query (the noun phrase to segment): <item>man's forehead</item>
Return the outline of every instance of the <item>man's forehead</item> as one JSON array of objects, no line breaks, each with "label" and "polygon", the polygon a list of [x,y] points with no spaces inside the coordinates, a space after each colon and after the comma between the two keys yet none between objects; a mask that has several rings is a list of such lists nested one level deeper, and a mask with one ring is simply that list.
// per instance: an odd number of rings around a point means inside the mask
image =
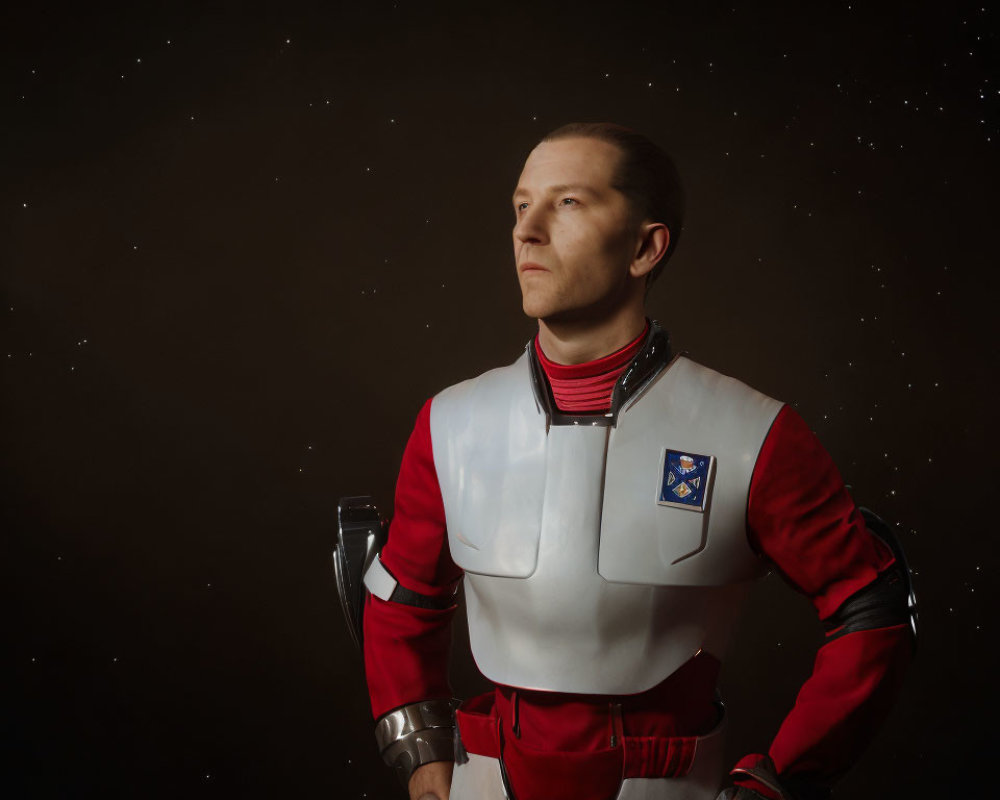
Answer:
[{"label": "man's forehead", "polygon": [[575,138],[541,143],[533,150],[527,159],[512,197],[534,193],[556,193],[566,191],[588,192],[595,195],[605,194],[609,189],[618,155],[617,148],[600,140]]}]

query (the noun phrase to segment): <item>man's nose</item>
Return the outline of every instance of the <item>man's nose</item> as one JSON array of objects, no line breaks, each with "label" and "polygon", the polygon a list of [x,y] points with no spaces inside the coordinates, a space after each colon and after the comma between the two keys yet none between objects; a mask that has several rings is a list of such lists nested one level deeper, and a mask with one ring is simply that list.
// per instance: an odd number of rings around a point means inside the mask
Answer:
[{"label": "man's nose", "polygon": [[513,230],[514,238],[522,242],[544,243],[547,238],[547,229],[543,209],[528,208],[519,215]]}]

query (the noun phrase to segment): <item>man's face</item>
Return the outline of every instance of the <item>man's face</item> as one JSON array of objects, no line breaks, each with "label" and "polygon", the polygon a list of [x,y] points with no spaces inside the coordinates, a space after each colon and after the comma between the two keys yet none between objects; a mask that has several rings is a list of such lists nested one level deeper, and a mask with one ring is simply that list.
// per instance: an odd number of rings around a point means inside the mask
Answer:
[{"label": "man's face", "polygon": [[[570,138],[538,144],[526,161],[513,196],[515,223],[513,230],[514,253],[523,300],[523,311],[530,317],[551,320],[585,320],[601,318],[621,302],[638,240],[639,228],[630,221],[627,197],[610,185],[621,153],[615,145],[593,138]],[[541,269],[525,268],[528,263],[540,265]]]}]

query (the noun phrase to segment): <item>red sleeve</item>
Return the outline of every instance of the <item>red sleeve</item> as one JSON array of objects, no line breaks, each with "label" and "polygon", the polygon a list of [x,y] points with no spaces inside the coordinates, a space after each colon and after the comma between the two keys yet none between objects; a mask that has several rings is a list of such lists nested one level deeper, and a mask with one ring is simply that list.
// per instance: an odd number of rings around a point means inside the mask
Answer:
[{"label": "red sleeve", "polygon": [[[797,412],[785,404],[777,416],[759,454],[751,482],[747,514],[748,534],[752,547],[768,559],[787,583],[810,599],[821,621],[831,616],[847,598],[870,583],[896,561],[890,550],[869,532],[830,455]],[[829,785],[847,771],[868,746],[895,700],[911,655],[911,640],[906,625],[852,632],[820,646],[811,677],[802,685],[793,707],[781,725],[768,751],[780,776],[792,776]],[[775,794],[751,779],[735,780],[771,798]],[[737,766],[753,765],[761,756],[754,754],[741,759]]]},{"label": "red sleeve", "polygon": [[[455,609],[439,610],[417,608],[368,595],[363,621],[365,666],[373,714],[376,719],[392,709],[409,703],[451,696],[447,673],[450,642],[450,625]],[[382,564],[404,588],[424,594],[439,595],[451,591],[462,573],[452,560],[448,549],[443,502],[434,466],[430,430],[430,398],[421,409],[404,452],[396,487],[394,515],[390,524],[388,539],[381,555]]]}]

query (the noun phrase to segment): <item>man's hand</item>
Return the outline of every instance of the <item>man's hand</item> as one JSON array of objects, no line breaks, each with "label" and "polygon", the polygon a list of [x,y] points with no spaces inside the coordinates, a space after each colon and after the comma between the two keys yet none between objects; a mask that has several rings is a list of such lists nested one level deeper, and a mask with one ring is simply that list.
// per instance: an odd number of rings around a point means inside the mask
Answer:
[{"label": "man's hand", "polygon": [[450,761],[436,761],[422,765],[415,770],[409,779],[408,788],[410,800],[449,800],[454,762]]}]

